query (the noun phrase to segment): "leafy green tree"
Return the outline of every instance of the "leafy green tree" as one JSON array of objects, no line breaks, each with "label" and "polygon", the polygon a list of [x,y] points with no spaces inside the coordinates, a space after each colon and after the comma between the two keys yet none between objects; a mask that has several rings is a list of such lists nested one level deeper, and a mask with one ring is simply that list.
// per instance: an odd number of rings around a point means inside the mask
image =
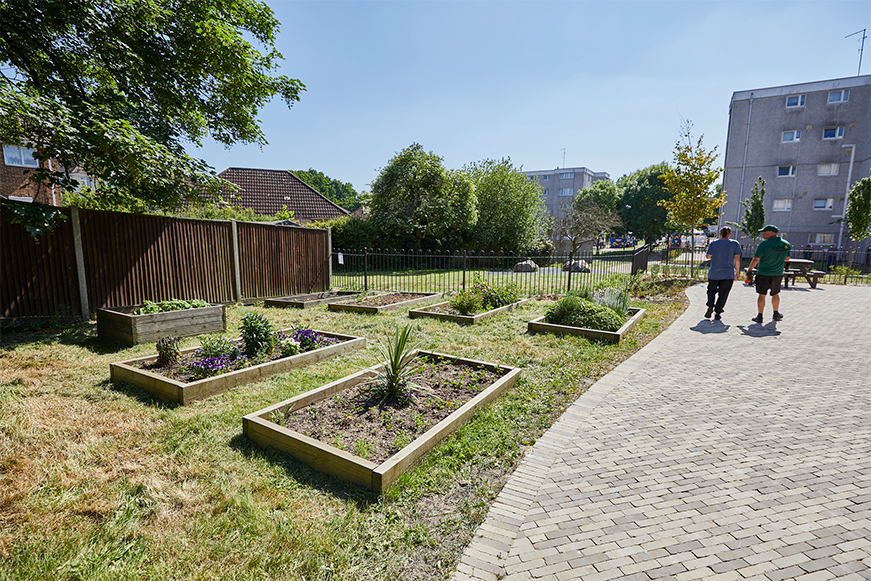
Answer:
[{"label": "leafy green tree", "polygon": [[726,222],[741,231],[744,235],[752,240],[751,256],[755,251],[755,247],[760,236],[759,231],[765,224],[764,198],[766,181],[760,176],[756,181],[752,190],[750,198],[742,201],[741,204],[745,210],[740,222]]},{"label": "leafy green tree", "polygon": [[[681,225],[690,232],[701,226],[704,219],[719,216],[719,211],[725,202],[725,193],[717,194],[711,192],[711,188],[722,172],[722,168],[713,167],[717,156],[717,146],[708,152],[703,145],[703,135],[694,143],[691,133],[692,127],[691,121],[686,121],[681,128],[681,135],[674,147],[674,163],[661,176],[672,197],[658,203],[667,209],[670,220]],[[691,275],[694,275],[694,261],[691,261]]]},{"label": "leafy green tree", "polygon": [[[0,2],[0,142],[18,144],[35,150],[41,167],[30,176],[36,183],[71,190],[79,185],[68,175],[75,167],[98,179],[99,187],[88,194],[123,204],[173,208],[184,198],[220,195],[224,183],[205,162],[187,155],[184,143],[200,144],[207,135],[227,146],[240,142],[267,143],[255,115],[276,94],[291,106],[305,88],[300,81],[276,74],[282,56],[274,47],[278,23],[269,7],[254,0],[202,0],[197,2],[116,0],[32,0]],[[62,165],[49,172],[47,161],[51,159]],[[259,43],[265,50],[261,54],[251,42]]]},{"label": "leafy green tree", "polygon": [[540,245],[540,234],[545,210],[541,195],[540,187],[512,164],[510,157],[498,161],[489,159],[467,165],[464,170],[468,172],[474,184],[477,201],[478,220],[473,239],[476,248],[482,250],[493,250],[514,251],[518,253],[531,253]]},{"label": "leafy green tree", "polygon": [[446,247],[457,244],[466,237],[477,222],[477,206],[473,183],[466,172],[448,170],[443,167],[442,158],[431,152],[425,152],[420,144],[414,143],[395,155],[381,171],[373,183],[370,207],[370,218],[375,228],[394,240],[411,242],[416,249]]},{"label": "leafy green tree", "polygon": [[636,171],[630,174],[623,176],[618,180],[617,185],[622,194],[618,211],[625,228],[637,237],[651,243],[669,234],[669,225],[668,212],[659,202],[670,198],[671,194],[665,186],[662,175],[668,168],[667,163],[663,162]]},{"label": "leafy green tree", "polygon": [[857,243],[871,235],[871,174],[858,182],[851,190],[848,199],[845,218],[850,236],[854,242],[847,265],[852,265]]},{"label": "leafy green tree", "polygon": [[351,212],[362,206],[362,200],[361,196],[353,187],[352,183],[343,183],[311,168],[308,170],[296,170],[292,172],[303,181],[333,202]]},{"label": "leafy green tree", "polygon": [[617,185],[612,180],[597,180],[590,186],[579,191],[579,193],[595,200],[598,206],[609,211],[617,211],[621,198],[621,192]]},{"label": "leafy green tree", "polygon": [[359,218],[352,216],[343,216],[331,220],[314,222],[306,226],[317,228],[331,228],[332,247],[344,249],[361,249],[384,245],[380,242],[376,244],[379,237],[372,224],[371,220]]}]

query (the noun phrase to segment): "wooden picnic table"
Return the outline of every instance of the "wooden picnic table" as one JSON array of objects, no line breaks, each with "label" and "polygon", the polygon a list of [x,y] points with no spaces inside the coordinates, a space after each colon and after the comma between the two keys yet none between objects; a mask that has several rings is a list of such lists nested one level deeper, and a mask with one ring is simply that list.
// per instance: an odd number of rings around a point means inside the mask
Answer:
[{"label": "wooden picnic table", "polygon": [[[798,276],[803,276],[807,281],[811,288],[816,288],[819,278],[822,278],[826,273],[819,271],[810,271],[809,269],[814,263],[814,261],[805,259],[791,258],[789,261],[785,262],[783,276],[783,287],[788,289],[790,281],[794,284]],[[747,272],[749,283],[752,283],[756,274],[755,268]],[[797,268],[789,268],[793,266]]]}]

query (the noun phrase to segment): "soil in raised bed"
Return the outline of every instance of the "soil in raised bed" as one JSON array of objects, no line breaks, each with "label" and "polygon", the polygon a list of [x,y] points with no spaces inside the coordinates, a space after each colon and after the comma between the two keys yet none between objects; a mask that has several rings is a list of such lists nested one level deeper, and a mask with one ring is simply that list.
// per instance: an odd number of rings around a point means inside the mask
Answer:
[{"label": "soil in raised bed", "polygon": [[363,298],[360,300],[342,304],[355,304],[367,306],[384,306],[419,298],[428,295],[413,293],[393,293]]},{"label": "soil in raised bed", "polygon": [[[189,370],[190,365],[200,360],[195,351],[185,354],[180,354],[176,363],[164,366],[158,365],[156,361],[149,362],[143,361],[135,363],[134,367],[162,375],[170,379],[184,383],[189,383],[203,379],[195,377]],[[225,373],[260,364],[287,358],[283,356],[280,350],[276,347],[271,355],[254,359],[243,359],[238,366],[228,369]],[[346,341],[346,338],[326,337],[336,344]],[[241,339],[233,342],[242,350],[244,345]],[[221,374],[217,374],[210,377],[215,377]]]},{"label": "soil in raised bed", "polygon": [[373,385],[365,382],[285,416],[278,415],[271,418],[292,430],[376,463],[382,463],[496,381],[509,370],[494,371],[441,359],[427,360],[422,370],[410,376],[409,383],[421,386],[395,401],[381,401],[382,397],[366,390]]}]

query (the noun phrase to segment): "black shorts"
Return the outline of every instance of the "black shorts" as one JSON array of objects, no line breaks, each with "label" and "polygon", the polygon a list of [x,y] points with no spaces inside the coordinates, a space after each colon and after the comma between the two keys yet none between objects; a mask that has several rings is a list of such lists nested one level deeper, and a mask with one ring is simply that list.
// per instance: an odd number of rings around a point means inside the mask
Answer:
[{"label": "black shorts", "polygon": [[762,295],[766,295],[770,289],[771,296],[778,295],[781,289],[782,275],[774,276],[756,275],[755,282],[756,292]]}]

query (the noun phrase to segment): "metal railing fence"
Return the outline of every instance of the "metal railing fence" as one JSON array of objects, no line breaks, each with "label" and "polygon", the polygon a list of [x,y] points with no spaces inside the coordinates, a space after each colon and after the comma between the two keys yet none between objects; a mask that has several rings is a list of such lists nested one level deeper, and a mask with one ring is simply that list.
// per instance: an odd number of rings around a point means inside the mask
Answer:
[{"label": "metal railing fence", "polygon": [[[546,255],[517,255],[510,253],[451,251],[421,251],[378,249],[344,249],[334,248],[332,256],[332,281],[334,287],[358,291],[386,290],[406,292],[446,292],[463,290],[477,280],[494,286],[514,283],[527,295],[562,294],[571,289],[623,286],[629,282],[633,269],[633,249],[625,249],[609,251]],[[532,272],[516,271],[517,264],[533,261],[538,270]],[[566,268],[569,261],[575,261],[583,272]]]}]

